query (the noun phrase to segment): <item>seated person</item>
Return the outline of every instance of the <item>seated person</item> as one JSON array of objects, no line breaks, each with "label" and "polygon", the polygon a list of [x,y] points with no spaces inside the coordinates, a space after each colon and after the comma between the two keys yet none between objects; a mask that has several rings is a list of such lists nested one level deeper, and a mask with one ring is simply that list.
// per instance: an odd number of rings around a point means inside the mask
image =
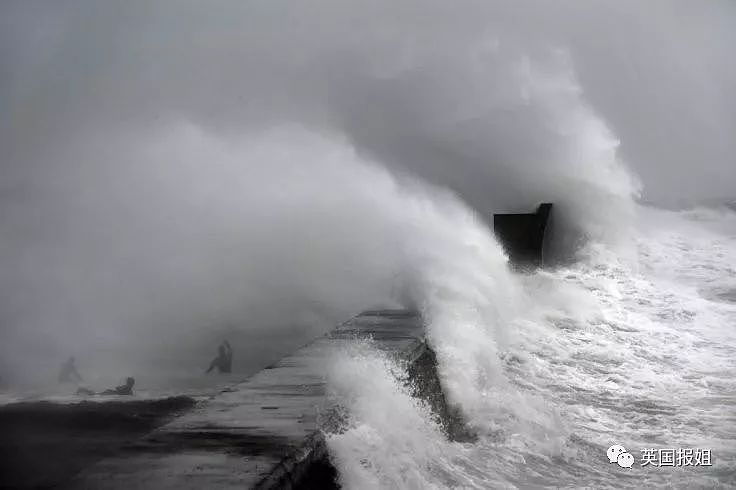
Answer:
[{"label": "seated person", "polygon": [[101,394],[104,395],[132,395],[132,389],[135,383],[134,377],[126,377],[126,383],[113,389],[104,390]]},{"label": "seated person", "polygon": [[220,373],[231,373],[232,365],[232,349],[228,341],[226,340],[219,346],[218,355],[211,363],[206,373],[210,373],[216,367]]},{"label": "seated person", "polygon": [[117,387],[113,389],[108,389],[100,393],[97,393],[87,388],[81,387],[77,390],[76,394],[79,395],[133,395],[132,389],[135,383],[134,377],[128,377],[125,384]]}]

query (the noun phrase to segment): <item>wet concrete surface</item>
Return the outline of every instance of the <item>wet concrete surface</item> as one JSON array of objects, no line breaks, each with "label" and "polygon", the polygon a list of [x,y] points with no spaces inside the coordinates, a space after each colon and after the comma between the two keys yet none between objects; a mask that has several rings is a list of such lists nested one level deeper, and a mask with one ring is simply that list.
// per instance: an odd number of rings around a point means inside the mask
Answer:
[{"label": "wet concrete surface", "polygon": [[424,327],[417,313],[401,310],[365,312],[340,326],[329,334],[319,338],[241,383],[223,392],[142,438],[127,445],[118,452],[84,469],[64,488],[115,489],[141,488],[162,489],[228,488],[336,488],[335,471],[330,465],[323,436],[324,417],[330,410],[325,394],[324,376],[330,352],[341,344],[359,338],[371,337],[377,347],[411,363],[425,354]]}]

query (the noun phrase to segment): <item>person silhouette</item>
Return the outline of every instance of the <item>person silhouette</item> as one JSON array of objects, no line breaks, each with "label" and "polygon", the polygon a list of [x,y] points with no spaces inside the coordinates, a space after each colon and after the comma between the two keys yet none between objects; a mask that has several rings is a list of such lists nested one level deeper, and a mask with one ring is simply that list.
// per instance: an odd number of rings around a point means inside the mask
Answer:
[{"label": "person silhouette", "polygon": [[135,383],[135,379],[132,377],[127,377],[125,384],[112,389],[108,389],[102,392],[98,393],[88,388],[82,387],[78,388],[76,394],[79,395],[132,395],[133,393],[132,389]]},{"label": "person silhouette", "polygon": [[75,363],[75,357],[70,357],[62,366],[58,378],[59,383],[74,382],[81,382],[82,378],[77,369]]},{"label": "person silhouette", "polygon": [[113,389],[104,390],[101,394],[104,395],[132,395],[132,389],[135,383],[135,379],[132,377],[126,377],[126,383]]},{"label": "person silhouette", "polygon": [[217,368],[220,373],[231,373],[232,367],[232,359],[233,355],[231,346],[226,339],[219,347],[217,356],[211,363],[205,374],[210,373],[213,369]]}]

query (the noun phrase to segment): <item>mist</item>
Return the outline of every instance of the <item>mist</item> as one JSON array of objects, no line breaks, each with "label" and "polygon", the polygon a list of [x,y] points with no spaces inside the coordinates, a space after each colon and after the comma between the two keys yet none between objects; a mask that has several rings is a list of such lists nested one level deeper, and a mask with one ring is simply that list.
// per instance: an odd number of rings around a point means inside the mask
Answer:
[{"label": "mist", "polygon": [[666,203],[736,195],[735,147],[736,103],[728,91],[736,85],[736,70],[729,51],[736,42],[736,10],[732,3],[647,2],[388,2],[128,2],[114,5],[73,1],[42,3],[6,2],[0,9],[0,139],[3,156],[0,165],[0,342],[3,368],[16,374],[39,362],[54,366],[67,355],[103,351],[123,359],[149,362],[164,357],[194,364],[220,335],[245,330],[253,338],[271,333],[276,344],[288,346],[304,341],[363,308],[411,304],[411,274],[424,260],[421,248],[441,247],[435,240],[452,240],[453,219],[471,220],[482,230],[493,211],[528,211],[541,201],[555,202],[563,252],[572,253],[580,236],[625,245],[638,199]]}]

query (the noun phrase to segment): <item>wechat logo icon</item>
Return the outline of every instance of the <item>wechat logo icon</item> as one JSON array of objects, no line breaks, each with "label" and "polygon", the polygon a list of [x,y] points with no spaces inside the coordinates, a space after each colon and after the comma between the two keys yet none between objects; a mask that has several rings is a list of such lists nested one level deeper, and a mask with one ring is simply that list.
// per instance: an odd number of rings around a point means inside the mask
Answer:
[{"label": "wechat logo icon", "polygon": [[633,455],[628,452],[624,446],[615,444],[608,448],[607,453],[606,453],[610,463],[617,463],[620,467],[625,468],[631,468],[634,463],[634,459]]}]

